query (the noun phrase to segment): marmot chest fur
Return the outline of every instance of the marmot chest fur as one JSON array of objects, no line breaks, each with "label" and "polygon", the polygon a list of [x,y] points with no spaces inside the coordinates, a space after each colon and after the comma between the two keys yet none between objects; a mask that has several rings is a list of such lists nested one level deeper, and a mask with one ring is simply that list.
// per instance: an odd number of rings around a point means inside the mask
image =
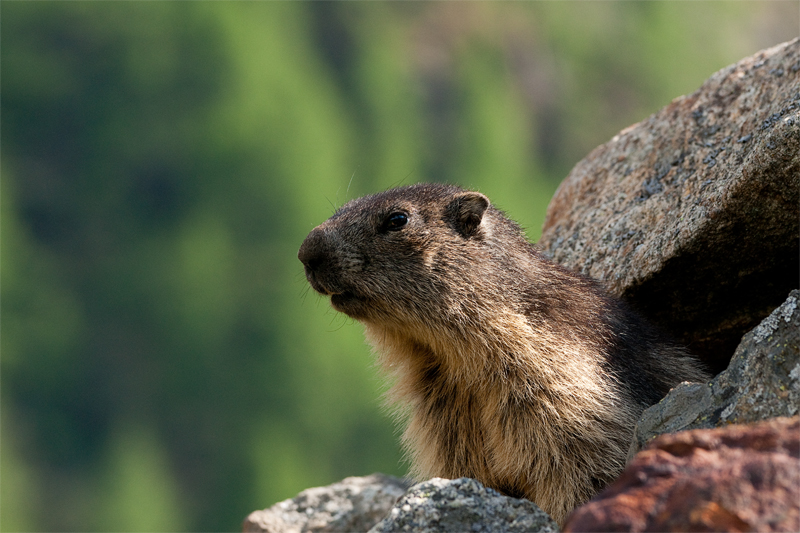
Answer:
[{"label": "marmot chest fur", "polygon": [[376,347],[382,367],[395,378],[389,396],[407,425],[403,437],[415,477],[470,477],[512,496],[529,498],[562,524],[568,513],[620,474],[624,465],[635,422],[644,408],[657,402],[680,381],[704,381],[708,378],[696,361],[680,348],[661,339],[653,328],[619,301],[606,294],[596,282],[551,263],[529,243],[521,229],[479,193],[445,185],[420,184],[396,189],[350,201],[308,235],[298,252],[309,282],[317,292],[330,296],[333,308],[365,324],[367,339]]}]

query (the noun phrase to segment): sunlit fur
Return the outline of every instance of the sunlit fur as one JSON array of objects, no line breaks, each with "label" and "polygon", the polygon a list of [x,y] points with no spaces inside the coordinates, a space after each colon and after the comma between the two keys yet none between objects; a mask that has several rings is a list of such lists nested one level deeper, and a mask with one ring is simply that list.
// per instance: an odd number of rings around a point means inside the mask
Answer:
[{"label": "sunlit fur", "polygon": [[[606,295],[597,283],[552,264],[529,244],[520,228],[480,194],[445,185],[415,185],[351,201],[310,234],[299,251],[310,283],[317,291],[330,296],[333,307],[362,322],[384,370],[394,379],[387,397],[406,426],[403,439],[416,478],[469,476],[509,495],[531,499],[561,524],[570,511],[612,480],[622,471],[636,419],[645,407],[658,401],[675,383],[708,379],[693,359],[676,346],[663,341],[649,325],[618,301]],[[386,230],[386,219],[396,211],[408,215],[408,224],[396,231]]]}]

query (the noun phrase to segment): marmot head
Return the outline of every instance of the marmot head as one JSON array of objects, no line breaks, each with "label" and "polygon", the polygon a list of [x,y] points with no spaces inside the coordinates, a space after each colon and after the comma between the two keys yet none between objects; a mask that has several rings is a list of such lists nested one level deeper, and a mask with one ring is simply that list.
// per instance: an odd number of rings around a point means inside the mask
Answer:
[{"label": "marmot head", "polygon": [[361,321],[411,325],[441,321],[442,317],[477,295],[475,287],[487,273],[474,265],[489,265],[498,247],[490,242],[492,234],[500,226],[511,224],[520,236],[522,231],[490,205],[488,198],[482,194],[447,185],[422,184],[399,188],[353,200],[342,207],[328,220],[313,230],[303,242],[298,255],[310,284],[318,293],[331,296],[331,304],[335,309]]}]

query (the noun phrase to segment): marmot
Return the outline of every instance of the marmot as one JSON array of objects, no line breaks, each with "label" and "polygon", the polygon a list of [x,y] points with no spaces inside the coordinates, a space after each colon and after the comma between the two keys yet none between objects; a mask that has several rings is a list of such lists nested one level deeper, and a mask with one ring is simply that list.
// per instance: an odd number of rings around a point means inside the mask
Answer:
[{"label": "marmot", "polygon": [[419,183],[350,201],[308,235],[298,252],[310,285],[319,293],[330,296],[333,308],[365,324],[366,336],[379,354],[380,365],[395,378],[388,395],[407,423],[402,439],[412,464],[412,473],[417,479],[471,477],[510,496],[530,498],[562,525],[569,512],[618,476],[624,467],[635,424],[643,409],[659,401],[676,383],[709,380],[699,363],[678,346],[662,339],[653,327],[618,300],[606,294],[597,282],[552,263],[530,244],[519,226],[500,211],[483,194],[445,185]]}]

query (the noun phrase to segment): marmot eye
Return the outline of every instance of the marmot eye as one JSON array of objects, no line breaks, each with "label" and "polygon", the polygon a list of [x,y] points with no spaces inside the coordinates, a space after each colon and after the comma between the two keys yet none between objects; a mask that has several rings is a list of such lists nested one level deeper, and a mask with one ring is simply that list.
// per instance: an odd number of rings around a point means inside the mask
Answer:
[{"label": "marmot eye", "polygon": [[396,231],[400,229],[407,224],[408,220],[408,215],[404,213],[400,212],[395,212],[388,216],[384,223],[384,229],[391,231]]}]

